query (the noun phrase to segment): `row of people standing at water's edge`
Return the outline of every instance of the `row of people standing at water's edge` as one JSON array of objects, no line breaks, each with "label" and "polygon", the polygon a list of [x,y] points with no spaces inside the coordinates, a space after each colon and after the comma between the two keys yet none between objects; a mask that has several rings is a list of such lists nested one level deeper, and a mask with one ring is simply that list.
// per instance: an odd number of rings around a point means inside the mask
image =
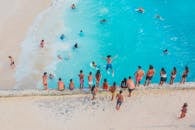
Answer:
[{"label": "row of people standing at water's edge", "polygon": [[[155,73],[155,70],[153,66],[151,65],[149,65],[149,68],[146,74],[146,78],[145,81],[144,86],[148,86],[150,84],[153,77]],[[142,70],[141,66],[138,66],[138,70],[134,73],[135,77],[135,83],[136,81],[135,85],[138,86],[139,86],[140,83],[142,79],[145,74],[144,70]],[[167,74],[164,68],[161,68],[160,73],[160,80],[159,85],[163,85],[167,80]],[[176,77],[177,71],[176,67],[173,67],[173,68],[170,75],[171,75],[170,78],[170,82],[169,82],[171,86],[173,84]],[[180,83],[185,83],[187,77],[189,72],[189,70],[188,66],[186,66],[184,71],[181,77],[181,79]],[[127,88],[127,80],[125,77],[121,82],[121,87],[123,88]]]}]

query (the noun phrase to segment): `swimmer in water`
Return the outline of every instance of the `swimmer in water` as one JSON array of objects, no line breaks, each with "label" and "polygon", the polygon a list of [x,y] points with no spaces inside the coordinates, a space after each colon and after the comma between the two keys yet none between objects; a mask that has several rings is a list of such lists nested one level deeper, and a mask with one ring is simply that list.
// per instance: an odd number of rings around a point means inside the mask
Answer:
[{"label": "swimmer in water", "polygon": [[78,47],[78,43],[75,43],[73,49],[79,48]]},{"label": "swimmer in water", "polygon": [[99,23],[103,24],[107,22],[107,20],[105,19],[103,19],[99,21],[101,22]]},{"label": "swimmer in water", "polygon": [[72,10],[73,9],[76,9],[76,7],[74,3],[71,5]]},{"label": "swimmer in water", "polygon": [[140,7],[136,9],[136,12],[140,13],[144,13],[144,9],[141,7]]},{"label": "swimmer in water", "polygon": [[116,55],[113,59],[111,56],[112,55],[107,55],[106,59],[107,63],[106,68],[106,70],[109,74],[109,70],[108,72],[109,68],[112,72],[113,75],[114,73],[114,71],[112,67],[112,61],[117,57]]},{"label": "swimmer in water", "polygon": [[65,36],[64,34],[61,34],[60,39],[63,40],[64,40]]},{"label": "swimmer in water", "polygon": [[158,13],[155,17],[155,18],[160,20],[163,21],[164,20]]},{"label": "swimmer in water", "polygon": [[95,61],[93,61],[91,62],[92,66],[93,67],[97,70],[100,69],[100,66],[95,63]]},{"label": "swimmer in water", "polygon": [[54,77],[54,76],[51,72],[49,75],[49,79],[53,79]]},{"label": "swimmer in water", "polygon": [[164,54],[168,54],[168,50],[166,49],[164,50],[163,51]]},{"label": "swimmer in water", "polygon": [[79,35],[81,36],[85,35],[84,34],[83,30],[80,30]]}]

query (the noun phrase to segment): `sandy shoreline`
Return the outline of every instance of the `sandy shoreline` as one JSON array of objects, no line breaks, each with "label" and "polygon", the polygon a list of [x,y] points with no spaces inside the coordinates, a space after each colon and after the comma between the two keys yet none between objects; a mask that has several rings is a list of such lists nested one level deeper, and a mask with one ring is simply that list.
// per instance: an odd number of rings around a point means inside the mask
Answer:
[{"label": "sandy shoreline", "polygon": [[[0,98],[0,112],[3,114],[0,118],[1,128],[8,130],[20,129],[21,130],[34,130],[32,129],[41,130],[52,130],[56,129],[61,130],[130,130],[128,129],[138,130],[191,130],[195,129],[195,121],[194,123],[195,115],[195,105],[194,101],[195,97],[195,90],[190,90],[186,89],[182,90],[173,90],[169,91],[160,89],[153,90],[149,89],[143,92],[139,90],[133,94],[131,98],[126,97],[126,93],[124,93],[125,97],[125,102],[122,104],[120,112],[115,110],[115,106],[116,100],[112,102],[110,100],[111,96],[110,93],[106,93],[98,94],[97,99],[91,102],[91,95],[87,94],[83,95],[61,96],[34,96],[24,97],[4,98]],[[180,112],[181,107],[185,101],[189,104],[188,111],[186,118],[179,120],[177,118]]]},{"label": "sandy shoreline", "polygon": [[15,59],[16,65],[17,65],[20,53],[20,49],[22,41],[23,41],[26,36],[29,29],[38,14],[45,9],[51,4],[51,0],[42,0],[44,1],[36,0],[31,1],[21,0],[13,0],[11,1],[1,0],[0,10],[0,14],[1,18],[0,25],[1,28],[0,33],[1,37],[0,38],[1,47],[0,58],[0,88],[7,89],[12,89],[15,83],[15,79],[14,76],[15,70],[10,69],[8,56],[10,55]]}]

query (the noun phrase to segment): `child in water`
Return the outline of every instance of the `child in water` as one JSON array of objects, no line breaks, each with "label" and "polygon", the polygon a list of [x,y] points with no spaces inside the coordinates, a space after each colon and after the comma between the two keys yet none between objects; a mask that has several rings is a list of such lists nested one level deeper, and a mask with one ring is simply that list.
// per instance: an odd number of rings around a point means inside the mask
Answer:
[{"label": "child in water", "polygon": [[181,112],[179,119],[180,119],[184,118],[187,112],[187,105],[188,107],[187,103],[184,103],[182,107]]}]

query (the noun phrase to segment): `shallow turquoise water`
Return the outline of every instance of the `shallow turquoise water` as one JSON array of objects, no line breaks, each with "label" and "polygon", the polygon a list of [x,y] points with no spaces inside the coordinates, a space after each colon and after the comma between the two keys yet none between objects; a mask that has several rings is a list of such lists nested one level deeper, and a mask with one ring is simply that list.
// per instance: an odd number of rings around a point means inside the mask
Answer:
[{"label": "shallow turquoise water", "polygon": [[[64,10],[64,19],[62,19],[66,28],[65,38],[66,39],[59,44],[66,44],[72,47],[76,41],[80,47],[77,49],[70,49],[67,51],[59,51],[58,53],[63,57],[67,57],[68,53],[71,55],[70,59],[58,63],[55,71],[56,79],[49,82],[50,89],[56,87],[57,78],[61,77],[67,86],[70,78],[72,77],[77,87],[79,82],[78,74],[81,69],[84,71],[85,77],[85,86],[87,86],[87,76],[90,71],[95,75],[96,70],[90,68],[89,63],[94,60],[101,67],[102,78],[107,78],[110,84],[114,81],[116,81],[118,85],[124,77],[132,76],[136,70],[138,65],[141,65],[145,72],[147,71],[149,64],[151,64],[155,67],[156,73],[153,78],[152,82],[158,83],[160,78],[159,73],[161,66],[165,68],[167,72],[169,82],[170,72],[174,65],[178,71],[176,81],[179,82],[185,65],[189,65],[190,71],[187,81],[195,81],[195,72],[194,68],[195,64],[195,44],[194,46],[195,38],[195,9],[193,6],[195,2],[192,0],[162,0],[158,1],[154,0],[147,1],[143,0],[96,0],[82,0],[76,4],[77,8],[74,10]],[[102,58],[107,56],[109,53],[113,56],[117,55],[118,57],[113,62],[113,67],[115,72],[115,76],[108,75],[105,70],[106,61]],[[134,11],[137,7],[142,7],[145,9],[145,13],[141,14]],[[155,18],[156,14],[162,15],[163,21]],[[163,49],[168,49],[169,54],[165,56],[162,52]],[[99,21],[104,18],[108,21],[104,24],[100,24]],[[79,32],[82,28],[84,35],[80,37]],[[142,84],[145,80],[145,76],[142,82]]]}]

